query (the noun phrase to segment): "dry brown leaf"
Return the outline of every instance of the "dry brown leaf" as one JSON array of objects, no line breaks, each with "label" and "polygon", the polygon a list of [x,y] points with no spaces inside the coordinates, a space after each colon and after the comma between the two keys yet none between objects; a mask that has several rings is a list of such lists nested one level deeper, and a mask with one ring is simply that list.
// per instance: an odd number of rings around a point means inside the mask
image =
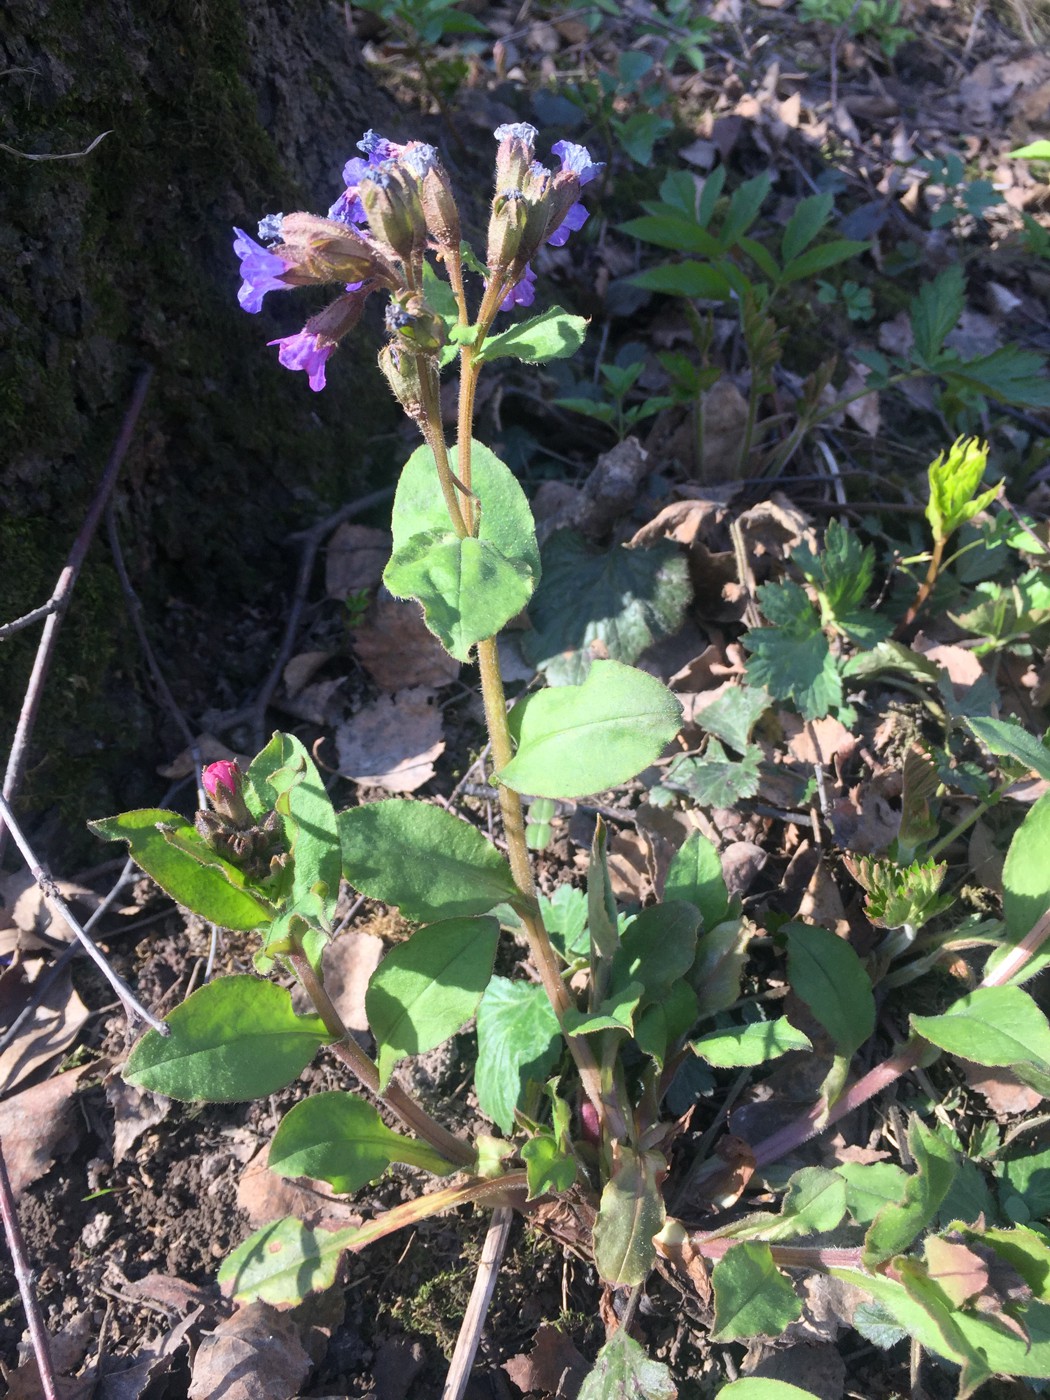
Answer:
[{"label": "dry brown leaf", "polygon": [[846,1365],[836,1346],[827,1343],[812,1345],[801,1343],[785,1347],[777,1347],[757,1338],[749,1346],[747,1355],[741,1369],[750,1378],[778,1381],[795,1386],[819,1400],[841,1400],[845,1393]]},{"label": "dry brown leaf", "polygon": [[747,463],[740,461],[740,450],[748,415],[748,402],[731,378],[724,375],[702,395],[703,427],[702,459],[697,465],[697,474],[701,482],[717,482],[736,479],[746,474]]},{"label": "dry brown leaf", "polygon": [[358,782],[377,785],[393,792],[414,792],[435,774],[434,762],[445,749],[441,711],[436,704],[435,691],[423,686],[380,697],[339,726],[335,736],[340,774]]},{"label": "dry brown leaf", "polygon": [[156,1345],[146,1348],[133,1358],[130,1365],[116,1372],[108,1371],[100,1383],[97,1400],[138,1400],[153,1383],[173,1368],[187,1339],[187,1334],[200,1319],[204,1311],[199,1305],[177,1322]]},{"label": "dry brown leaf", "polygon": [[794,550],[804,543],[817,553],[817,537],[809,516],[795,506],[779,491],[738,516],[738,522],[748,547],[749,559],[758,574],[757,562],[764,560],[786,561]]},{"label": "dry brown leaf", "polygon": [[425,1348],[417,1338],[402,1335],[388,1338],[381,1347],[374,1363],[373,1372],[376,1388],[376,1400],[405,1400],[412,1392],[412,1385],[426,1365],[427,1357]]},{"label": "dry brown leaf", "polygon": [[[51,1361],[54,1368],[58,1400],[88,1400],[95,1392],[95,1377],[93,1371],[80,1378],[71,1378],[68,1373],[79,1367],[95,1338],[97,1332],[89,1312],[82,1312],[75,1315],[68,1324],[50,1336]],[[26,1340],[19,1347],[21,1364],[8,1375],[7,1400],[43,1400],[44,1394],[31,1344]]]},{"label": "dry brown leaf", "polygon": [[820,862],[813,873],[799,906],[797,917],[804,922],[814,924],[835,932],[839,937],[848,938],[850,929],[840,893],[834,880],[824,863]]},{"label": "dry brown leaf", "polygon": [[294,717],[326,728],[337,722],[346,709],[341,695],[346,683],[345,677],[335,677],[307,685],[293,695],[275,695],[273,702],[276,708]]},{"label": "dry brown leaf", "polygon": [[744,895],[757,875],[767,863],[769,858],[768,853],[752,841],[737,841],[729,844],[721,854],[723,876],[730,895]]},{"label": "dry brown leaf", "polygon": [[[36,946],[50,946],[41,936],[45,934],[50,940],[72,941],[76,936],[64,919],[52,912],[38,883],[28,871],[23,869],[6,876],[1,885],[3,901],[10,914],[11,923],[27,937],[19,944],[24,950]],[[101,898],[96,891],[71,881],[56,880],[55,884],[62,897],[71,905],[79,905],[93,913],[101,902]]]},{"label": "dry brown leaf", "polygon": [[80,1121],[71,1112],[79,1081],[89,1070],[97,1070],[97,1065],[84,1065],[29,1088],[0,1102],[0,1135],[15,1198],[19,1198],[23,1190],[49,1170],[57,1153],[72,1151],[79,1140]]},{"label": "dry brown leaf", "polygon": [[[370,933],[349,930],[325,946],[323,953],[324,985],[344,1024],[352,1030],[366,1032],[368,1025],[365,1009],[365,996],[369,979],[382,958],[383,944],[380,938]],[[299,986],[291,993],[296,1011],[303,1012],[313,1009],[305,992]]]},{"label": "dry brown leaf", "polygon": [[1043,1100],[1043,1096],[1029,1086],[1024,1084],[1007,1068],[993,1068],[981,1066],[956,1058],[955,1062],[962,1070],[968,1084],[985,1098],[994,1114],[1008,1116],[1032,1112]]},{"label": "dry brown leaf", "polygon": [[164,1096],[140,1089],[128,1083],[118,1074],[113,1074],[106,1083],[106,1098],[114,1112],[113,1163],[119,1165],[144,1132],[165,1120],[172,1101]]},{"label": "dry brown leaf", "polygon": [[352,637],[355,654],[380,689],[393,692],[417,686],[440,687],[453,682],[459,675],[460,663],[448,654],[426,626],[419,607],[415,602],[395,600],[386,590],[382,589],[366,623],[354,631]]},{"label": "dry brown leaf", "polygon": [[574,1400],[590,1367],[589,1364],[570,1339],[556,1327],[544,1324],[537,1329],[532,1348],[529,1353],[516,1356],[501,1365],[515,1386],[524,1393],[539,1392],[556,1400]]},{"label": "dry brown leaf", "polygon": [[974,684],[985,675],[980,659],[973,652],[962,647],[936,643],[920,632],[913,641],[913,649],[938,665],[946,672],[951,683],[954,696],[958,699],[963,698]]},{"label": "dry brown leaf", "polygon": [[282,678],[289,697],[294,697],[311,681],[318,671],[335,653],[324,650],[315,650],[301,653],[291,658],[283,669]]},{"label": "dry brown leaf", "polygon": [[189,1400],[285,1400],[296,1395],[311,1368],[310,1358],[301,1344],[297,1328],[291,1318],[262,1302],[253,1302],[220,1323],[216,1329],[201,1342],[192,1366]]},{"label": "dry brown leaf", "polygon": [[[88,1017],[88,1012],[72,987],[68,966],[52,982],[42,1000],[15,1039],[0,1055],[0,1095],[6,1095],[41,1068],[71,1047]],[[42,975],[43,964],[38,964],[38,975]]]},{"label": "dry brown leaf", "polygon": [[855,751],[860,741],[838,720],[830,716],[805,723],[795,716],[783,715],[782,720],[785,737],[788,741],[788,747],[795,759],[807,765],[821,764],[830,768],[836,763],[845,763]]},{"label": "dry brown leaf", "polygon": [[335,1196],[324,1182],[293,1181],[280,1176],[268,1168],[269,1144],[255,1154],[245,1166],[237,1186],[237,1205],[248,1215],[251,1225],[257,1228],[287,1216],[308,1217],[323,1228],[340,1228],[361,1222],[361,1218],[347,1202]]},{"label": "dry brown leaf", "polygon": [[653,1243],[658,1254],[674,1267],[684,1281],[688,1282],[697,1297],[704,1306],[710,1303],[712,1296],[712,1287],[710,1279],[710,1266],[700,1250],[685,1232],[666,1229],[654,1237]]},{"label": "dry brown leaf", "polygon": [[608,857],[609,874],[614,897],[621,902],[644,904],[653,891],[653,886],[650,868],[651,848],[646,836],[630,828],[615,831],[610,842]]},{"label": "dry brown leaf", "polygon": [[648,546],[662,539],[669,539],[686,546],[692,545],[701,533],[705,533],[722,520],[726,513],[724,504],[712,499],[686,499],[674,502],[662,508],[654,518],[635,532],[629,543],[631,547]]},{"label": "dry brown leaf", "polygon": [[326,556],[325,582],[327,597],[344,601],[350,594],[378,586],[391,551],[392,539],[387,531],[356,524],[345,523],[338,527],[328,541]]}]

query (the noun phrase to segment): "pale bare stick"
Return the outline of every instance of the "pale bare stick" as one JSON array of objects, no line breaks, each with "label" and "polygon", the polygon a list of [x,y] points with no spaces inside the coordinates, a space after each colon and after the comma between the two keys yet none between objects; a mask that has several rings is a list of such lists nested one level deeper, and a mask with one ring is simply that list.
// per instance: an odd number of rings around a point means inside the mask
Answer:
[{"label": "pale bare stick", "polygon": [[5,798],[0,795],[0,817],[5,822],[29,869],[53,913],[68,924],[120,999],[129,1018],[136,1016],[163,1035],[170,1035],[169,1027],[145,1008],[137,999],[127,985],[112,968],[93,940],[85,931],[62,897],[55,882],[40,863]]},{"label": "pale bare stick", "polygon": [[506,1248],[514,1212],[510,1207],[501,1206],[494,1209],[486,1236],[478,1268],[440,1400],[462,1400],[469,1380],[500,1267]]},{"label": "pale bare stick", "polygon": [[[6,802],[14,802],[21,784],[30,740],[39,710],[57,636],[81,568],[107,501],[112,491],[133,436],[152,376],[152,370],[146,369],[139,376],[119,435],[114,446],[98,489],[74,543],[51,598],[43,607],[51,609],[44,625],[11,748],[2,790]],[[7,840],[4,823],[0,819],[0,861]]]},{"label": "pale bare stick", "polygon": [[17,1215],[12,1188],[2,1150],[0,1144],[0,1214],[3,1220],[4,1231],[28,1325],[42,1390],[45,1400],[59,1400],[50,1350],[50,1341],[34,1289],[32,1272],[29,1265]]}]

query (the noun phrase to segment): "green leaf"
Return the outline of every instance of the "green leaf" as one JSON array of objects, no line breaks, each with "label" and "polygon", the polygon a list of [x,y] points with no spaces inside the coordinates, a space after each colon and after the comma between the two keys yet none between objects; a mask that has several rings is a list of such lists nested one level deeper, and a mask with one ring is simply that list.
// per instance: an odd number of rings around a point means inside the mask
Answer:
[{"label": "green leaf", "polygon": [[562,1044],[557,1017],[542,986],[493,976],[486,987],[477,1011],[478,1055],[475,1070],[475,1086],[481,1110],[508,1135],[513,1131],[515,1109],[525,1107],[525,1093],[531,1080],[540,1084],[561,1055]]},{"label": "green leaf", "polygon": [[690,979],[698,995],[700,1017],[710,1016],[726,1009],[736,1001],[740,994],[740,980],[747,953],[747,944],[755,930],[753,925],[745,924],[741,919],[729,919],[704,933],[698,942],[696,958]]},{"label": "green leaf", "polygon": [[607,1030],[622,1030],[631,1031],[633,1027],[633,1017],[645,990],[640,982],[632,982],[616,989],[591,1012],[583,1012],[571,1007],[563,1017],[564,1030],[571,1035],[591,1034]]},{"label": "green leaf", "polygon": [[900,1203],[909,1177],[902,1168],[891,1162],[866,1163],[843,1163],[833,1169],[846,1181],[846,1199],[847,1207],[857,1224],[868,1225],[885,1205]]},{"label": "green leaf", "polygon": [[613,661],[594,661],[583,685],[546,689],[517,703],[509,719],[519,747],[516,755],[508,765],[494,775],[498,781],[521,793],[558,798],[578,797],[602,791],[629,780],[658,757],[677,732],[682,713],[679,701],[662,683],[647,674]]},{"label": "green leaf", "polygon": [[1000,720],[983,716],[966,718],[966,723],[994,755],[1013,757],[1044,779],[1050,780],[1050,750],[1045,743],[1032,735],[1016,719]]},{"label": "green leaf", "polygon": [[847,1211],[847,1195],[845,1182],[832,1170],[816,1167],[805,1167],[794,1173],[789,1180],[781,1209],[783,1220],[772,1227],[771,1238],[786,1238],[802,1234],[825,1233],[834,1230],[840,1223]]},{"label": "green leaf", "polygon": [[711,1340],[720,1342],[746,1339],[756,1336],[776,1337],[801,1316],[802,1306],[791,1283],[775,1266],[768,1243],[739,1243],[731,1247],[715,1267],[712,1274],[715,1302],[715,1314]]},{"label": "green leaf", "polygon": [[528,1188],[528,1199],[532,1200],[539,1196],[550,1193],[562,1193],[570,1189],[576,1180],[577,1169],[574,1157],[560,1148],[552,1135],[543,1132],[527,1141],[521,1149],[521,1156],[526,1165]]},{"label": "green leaf", "polygon": [[712,843],[698,831],[693,831],[671,860],[662,897],[667,901],[683,900],[693,904],[700,911],[704,930],[709,931],[730,917],[730,902],[717,851]]},{"label": "green leaf", "polygon": [[706,300],[725,301],[730,299],[731,289],[723,272],[715,265],[690,261],[679,263],[667,264],[647,269],[628,278],[632,284],[650,291]]},{"label": "green leaf", "polygon": [[807,1391],[788,1383],[764,1378],[744,1378],[718,1390],[719,1400],[818,1400],[813,1392]]},{"label": "green leaf", "polygon": [[1050,140],[1040,139],[1008,153],[1009,158],[1020,158],[1050,160]]},{"label": "green leaf", "polygon": [[287,847],[294,859],[291,898],[294,904],[304,903],[319,884],[324,886],[324,913],[328,919],[334,915],[338,897],[341,873],[341,858],[337,825],[333,806],[312,758],[302,742],[292,734],[275,733],[266,747],[250,766],[246,786],[250,787],[264,814],[275,809],[281,817]]},{"label": "green leaf", "polygon": [[718,1068],[734,1068],[759,1065],[792,1051],[812,1049],[812,1043],[804,1034],[793,1027],[785,1016],[771,1022],[764,1022],[712,1032],[690,1043],[690,1048],[701,1058]]},{"label": "green leaf", "polygon": [[823,550],[817,555],[804,546],[792,551],[792,558],[806,576],[817,588],[830,618],[837,622],[849,617],[860,609],[873,581],[875,561],[875,553],[873,547],[863,545],[855,533],[832,519],[826,530]]},{"label": "green leaf", "polygon": [[950,1147],[915,1115],[909,1124],[908,1143],[917,1170],[907,1178],[901,1201],[882,1206],[865,1234],[863,1259],[866,1268],[874,1268],[907,1249],[921,1232],[934,1218],[955,1179],[957,1169],[955,1156]]},{"label": "green leaf", "polygon": [[802,253],[783,268],[778,281],[784,285],[811,277],[836,265],[854,258],[865,252],[870,246],[867,242],[845,239],[835,239]]},{"label": "green leaf", "polygon": [[635,1042],[642,1052],[653,1057],[662,1068],[670,1053],[678,1048],[680,1042],[697,1022],[699,1009],[697,996],[687,982],[679,981],[673,985],[665,998],[648,1006],[637,1020],[634,1031]]},{"label": "green leaf", "polygon": [[279,1307],[298,1304],[310,1293],[326,1290],[334,1284],[340,1260],[357,1232],[353,1227],[332,1231],[307,1227],[296,1217],[287,1217],[259,1229],[226,1258],[219,1271],[218,1282],[238,1302],[264,1301]]},{"label": "green leaf", "polygon": [[501,357],[511,356],[527,363],[540,363],[570,356],[580,349],[585,339],[588,322],[585,318],[567,313],[562,308],[554,306],[535,316],[485,340],[476,361],[488,362]]},{"label": "green leaf", "polygon": [[1016,986],[979,987],[959,999],[943,1015],[910,1017],[915,1032],[944,1050],[981,1065],[1001,1067],[1030,1062],[1050,1071],[1050,1027],[1044,1014],[1028,994]]},{"label": "green leaf", "polygon": [[[253,930],[269,923],[275,913],[268,904],[244,888],[247,882],[243,872],[210,850],[199,837],[193,826],[177,813],[160,809],[139,809],[89,823],[89,829],[104,840],[126,840],[132,857],[171,897],[209,921],[231,930]],[[184,844],[182,848],[170,844],[160,827],[177,832]],[[199,855],[190,854],[184,847],[195,844],[199,849]]]},{"label": "green leaf", "polygon": [[1003,912],[1008,933],[1015,942],[1026,936],[1050,906],[1050,794],[1046,794],[1033,805],[1012,840],[1003,869]]},{"label": "green leaf", "polygon": [[820,231],[829,221],[833,206],[833,196],[829,191],[802,199],[797,204],[783,230],[780,246],[781,261],[786,264],[798,256],[814,239]]},{"label": "green leaf", "polygon": [[699,806],[731,809],[739,801],[753,796],[758,792],[760,784],[759,764],[762,758],[762,749],[748,744],[739,760],[730,758],[718,739],[711,738],[702,757],[684,755],[676,759],[666,771],[662,781],[662,787],[683,792]]},{"label": "green leaf", "polygon": [[700,919],[695,906],[684,902],[665,902],[641,911],[624,930],[613,959],[611,985],[615,989],[638,981],[644,986],[646,1001],[659,1001],[667,997],[676,983],[687,974],[693,965]]},{"label": "green leaf", "polygon": [[947,453],[943,452],[931,463],[928,474],[930,495],[926,513],[935,540],[944,541],[961,525],[985,508],[998,493],[998,486],[975,496],[987,463],[988,446],[973,438],[959,437]]},{"label": "green leaf", "polygon": [[810,720],[824,717],[831,708],[843,702],[842,680],[819,622],[802,588],[791,580],[782,583],[762,585],[758,590],[760,607],[772,626],[751,629],[743,637],[744,644],[753,654],[747,663],[746,672],[749,684],[764,687],[778,700],[793,700],[803,717]]},{"label": "green leaf", "polygon": [[730,200],[729,207],[719,235],[719,243],[722,250],[727,251],[745,234],[757,218],[763,203],[771,188],[772,176],[768,171],[744,182],[735,190]]},{"label": "green leaf", "polygon": [[1047,381],[1047,362],[1044,356],[1015,345],[1006,345],[984,356],[961,362],[941,359],[934,368],[956,392],[981,393],[1001,402],[1036,408],[1050,406],[1050,385]]},{"label": "green leaf", "polygon": [[678,1391],[666,1366],[650,1358],[642,1347],[621,1327],[598,1353],[594,1367],[584,1380],[577,1400],[676,1400]]},{"label": "green leaf", "polygon": [[914,337],[914,352],[920,363],[928,367],[939,353],[946,337],[958,322],[963,310],[965,294],[965,284],[962,269],[957,263],[944,270],[934,281],[924,284],[913,303],[910,319]]},{"label": "green leaf", "polygon": [[549,898],[543,895],[539,897],[540,911],[550,939],[560,957],[568,964],[587,956],[590,942],[587,930],[588,912],[588,894],[568,884],[562,884],[557,887]]},{"label": "green leaf", "polygon": [[469,537],[460,539],[450,530],[414,536],[405,546],[393,554],[382,575],[387,588],[396,598],[418,600],[423,607],[425,624],[454,658],[467,663],[475,643],[493,636],[525,607],[533,591],[533,576],[526,560],[505,558],[491,541]]},{"label": "green leaf", "polygon": [[742,754],[747,750],[755,724],[771,705],[771,697],[764,689],[743,685],[733,685],[717,699],[697,713],[695,721],[704,731],[725,742]]},{"label": "green leaf", "polygon": [[486,913],[500,903],[515,898],[517,891],[508,862],[476,828],[436,806],[405,799],[392,799],[370,803],[339,813],[338,826],[342,849],[344,874],[351,886],[368,897],[398,906],[406,919],[421,922]]},{"label": "green leaf", "polygon": [[603,1190],[594,1229],[594,1253],[595,1265],[602,1280],[615,1286],[633,1286],[643,1282],[655,1264],[656,1253],[653,1238],[663,1227],[666,1217],[662,1194],[656,1178],[666,1170],[666,1161],[655,1152],[637,1153],[623,1146],[619,1161]]},{"label": "green leaf", "polygon": [[494,918],[450,919],[424,927],[389,951],[369,981],[365,1004],[369,1026],[377,1042],[380,1091],[385,1088],[399,1059],[431,1050],[457,1032],[474,1015],[491,975],[499,934],[499,924]]},{"label": "green leaf", "polygon": [[576,684],[584,679],[590,667],[593,643],[600,643],[603,656],[631,665],[652,642],[673,634],[680,626],[692,593],[685,556],[673,545],[662,542],[650,548],[631,548],[621,545],[597,553],[573,530],[556,530],[542,548],[543,578],[528,608],[534,630],[524,634],[520,647],[526,660],[544,672],[550,685]]},{"label": "green leaf", "polygon": [[314,1056],[319,1047],[332,1039],[318,1015],[296,1016],[288,990],[247,974],[219,978],[194,992],[164,1019],[171,1033],[166,1037],[151,1029],[133,1048],[123,1074],[127,1082],[182,1101],[239,1102],[270,1095],[294,1081]]},{"label": "green leaf", "polygon": [[696,253],[702,256],[717,258],[723,253],[719,240],[698,225],[695,220],[682,214],[670,211],[665,213],[647,215],[627,221],[618,226],[621,232],[659,246],[686,253]]},{"label": "green leaf", "polygon": [[[472,488],[481,501],[480,540],[487,541],[507,560],[526,563],[535,583],[539,580],[541,569],[531,510],[524,492],[509,468],[485,444],[471,440]],[[394,554],[405,547],[413,537],[435,531],[441,533],[449,530],[449,519],[437,478],[437,469],[430,449],[423,445],[412,454],[402,471],[395,496],[391,521]],[[454,470],[457,463],[457,447],[449,450]]]},{"label": "green leaf", "polygon": [[840,1054],[849,1058],[869,1037],[875,1026],[875,1004],[870,980],[857,954],[847,942],[822,927],[792,923],[783,929],[788,938],[788,973],[792,989],[806,1004],[819,1022],[827,1030]]},{"label": "green leaf", "polygon": [[292,1108],[281,1122],[269,1148],[268,1168],[284,1178],[306,1177],[327,1182],[339,1194],[350,1194],[376,1179],[393,1162],[407,1163],[443,1176],[454,1168],[429,1145],[406,1137],[386,1127],[374,1106],[343,1090],[316,1093]]}]

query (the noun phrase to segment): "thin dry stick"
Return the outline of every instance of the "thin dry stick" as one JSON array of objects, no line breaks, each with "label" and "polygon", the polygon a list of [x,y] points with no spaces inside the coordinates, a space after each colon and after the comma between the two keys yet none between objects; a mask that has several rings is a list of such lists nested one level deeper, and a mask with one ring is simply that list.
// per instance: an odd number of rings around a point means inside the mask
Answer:
[{"label": "thin dry stick", "polygon": [[474,1283],[464,1316],[440,1400],[462,1400],[470,1377],[485,1321],[508,1240],[514,1212],[510,1207],[500,1206],[493,1211]]},{"label": "thin dry stick", "polygon": [[5,1235],[27,1321],[45,1400],[59,1400],[51,1356],[50,1343],[33,1285],[33,1281],[17,1216],[12,1188],[0,1144],[0,1211],[3,1221]]},{"label": "thin dry stick", "polygon": [[292,653],[309,586],[317,551],[326,536],[335,526],[388,500],[393,496],[393,488],[383,488],[355,500],[294,538],[302,540],[303,544],[297,579],[282,641],[273,665],[247,715],[251,725],[254,747],[259,751],[265,744],[265,713]]},{"label": "thin dry stick", "polygon": [[83,928],[63,899],[54,881],[40,863],[5,798],[0,795],[0,818],[5,822],[29,869],[53,913],[68,924],[121,1000],[129,1019],[136,1016],[166,1037],[170,1032],[168,1026],[150,1012],[139,1002],[125,982],[112,969],[104,956]]},{"label": "thin dry stick", "polygon": [[[119,435],[113,448],[102,479],[51,598],[45,606],[53,608],[45,622],[12,744],[3,786],[3,796],[7,802],[14,802],[21,784],[30,740],[39,710],[57,636],[81,568],[131,442],[152,376],[152,369],[146,369],[139,376]],[[0,819],[0,861],[3,856],[6,839],[4,823]]]}]

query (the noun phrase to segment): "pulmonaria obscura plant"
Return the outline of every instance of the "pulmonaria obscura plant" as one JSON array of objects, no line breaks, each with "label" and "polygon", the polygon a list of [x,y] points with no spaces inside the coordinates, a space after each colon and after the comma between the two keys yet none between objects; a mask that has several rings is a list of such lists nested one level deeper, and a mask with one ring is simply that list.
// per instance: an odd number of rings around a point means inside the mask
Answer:
[{"label": "pulmonaria obscura plant", "polygon": [[[288,1307],[335,1283],[343,1254],[457,1204],[516,1210],[591,1262],[609,1290],[632,1290],[630,1317],[657,1263],[708,1319],[713,1343],[780,1334],[803,1310],[787,1269],[834,1274],[872,1298],[864,1334],[881,1346],[907,1334],[961,1367],[965,1395],[991,1373],[1050,1376],[1050,1244],[1030,1228],[939,1216],[958,1168],[953,1145],[915,1114],[908,1133],[912,1173],[882,1162],[778,1170],[781,1160],[907,1072],[946,1052],[1013,1071],[1050,1092],[1050,1025],[1018,982],[1046,963],[1034,956],[1048,931],[1024,881],[1045,855],[1050,797],[1034,805],[1005,862],[1005,925],[975,941],[994,946],[981,982],[943,1015],[912,1016],[905,1043],[853,1081],[850,1061],[877,1033],[873,987],[892,957],[862,960],[847,940],[814,925],[784,923],[770,941],[794,996],[786,1015],[767,1017],[765,997],[740,997],[752,926],[728,894],[714,846],[695,832],[672,859],[659,903],[630,913],[616,908],[599,819],[584,893],[567,885],[547,899],[535,887],[522,797],[548,804],[600,792],[630,780],[660,757],[681,723],[680,702],[657,678],[614,660],[594,660],[581,683],[545,687],[506,706],[496,638],[537,589],[541,564],[529,503],[510,469],[472,435],[479,373],[499,356],[534,362],[570,355],[583,344],[585,321],[556,307],[494,334],[497,316],[535,300],[531,262],[542,243],[561,243],[586,220],[579,192],[601,170],[584,147],[558,142],[556,174],[537,162],[530,125],[500,126],[485,264],[462,242],[456,200],[435,149],[366,135],[327,218],[301,213],[264,219],[258,243],[238,229],[242,307],[257,313],[267,293],[322,282],[342,286],[336,299],[295,334],[276,340],[280,362],[322,389],[331,356],[374,292],[388,297],[381,370],[425,441],[406,462],[395,495],[386,585],[396,597],[419,601],[428,627],[455,659],[478,664],[505,850],[450,811],[418,801],[388,798],[336,812],[309,754],[296,737],[277,733],[244,773],[231,761],[209,765],[201,782],[212,807],[191,821],[170,810],[138,810],[94,823],[99,836],[127,841],[135,858],[171,896],[219,927],[257,933],[256,975],[222,976],[198,989],[134,1046],[124,1073],[130,1082],[181,1100],[232,1102],[268,1096],[289,1086],[323,1048],[349,1073],[348,1089],[311,1094],[284,1116],[270,1145],[269,1169],[353,1193],[399,1162],[454,1180],[358,1227],[326,1230],[289,1217],[255,1233],[224,1263],[219,1278],[233,1297]],[[323,959],[342,879],[364,896],[396,906],[416,930],[388,950],[368,984],[366,1009],[375,1058],[349,1033],[324,985]],[[704,1157],[741,1084],[735,1075],[794,1051],[824,1058],[820,1100],[762,1142],[728,1140]],[[493,1127],[470,1140],[434,1116],[398,1082],[397,1065],[459,1034],[477,1018],[476,1100]],[[916,931],[931,915],[944,867],[861,866],[875,925]],[[580,1398],[676,1395],[668,1368],[648,1359],[626,1325],[612,1331]],[[686,1180],[672,1156],[699,1069],[716,1106]],[[439,372],[459,358],[458,441],[447,443],[439,406]],[[500,939],[524,943],[529,960],[513,978],[493,974]],[[753,1400],[804,1393],[776,1381],[744,1380],[725,1389]],[[781,1197],[776,1211],[737,1208],[752,1178]],[[668,1213],[667,1201],[707,1223],[692,1233]],[[968,1292],[953,1285],[964,1263],[985,1284]],[[288,976],[298,980],[314,1011],[294,1010]],[[482,277],[480,303],[471,317],[466,274]]]}]

